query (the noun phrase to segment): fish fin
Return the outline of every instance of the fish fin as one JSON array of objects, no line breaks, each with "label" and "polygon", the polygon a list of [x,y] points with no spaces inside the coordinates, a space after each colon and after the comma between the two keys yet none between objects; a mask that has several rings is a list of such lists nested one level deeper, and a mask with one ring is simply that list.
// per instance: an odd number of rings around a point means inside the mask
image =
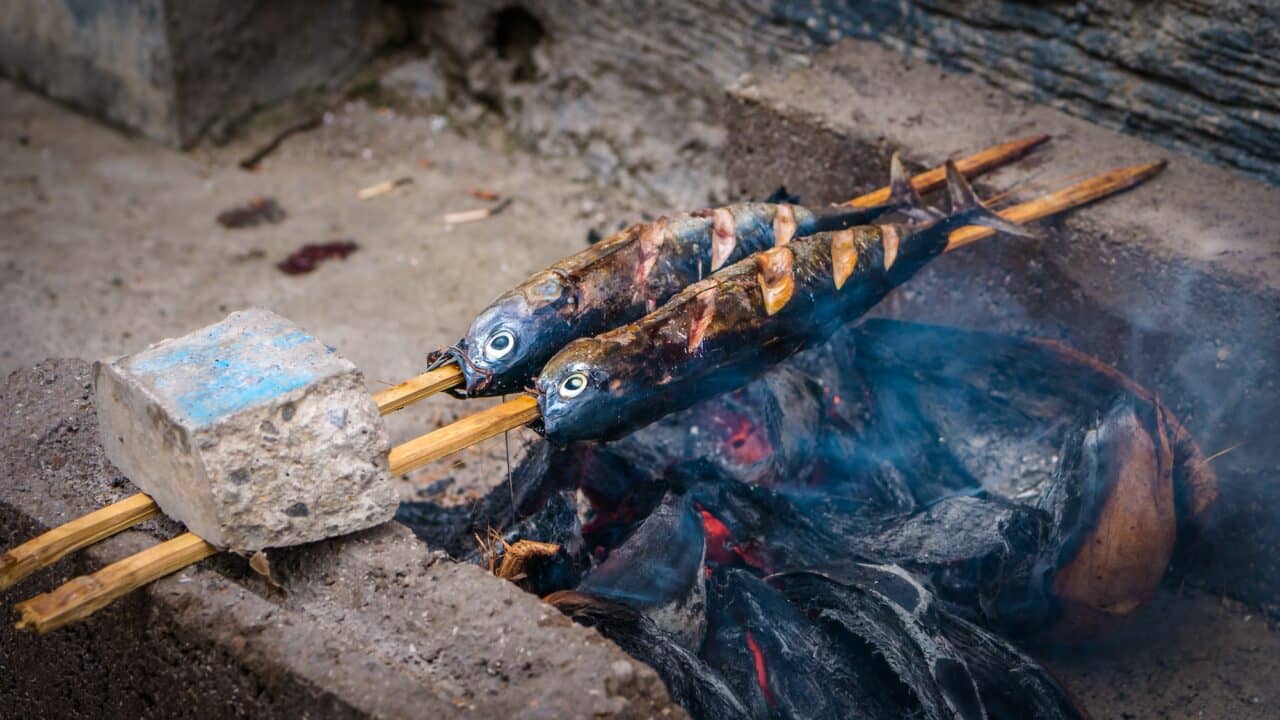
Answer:
[{"label": "fish fin", "polygon": [[887,204],[891,209],[901,212],[916,220],[933,220],[942,217],[942,213],[926,205],[914,187],[910,176],[906,171],[900,159],[900,153],[896,152],[891,157],[890,199]]},{"label": "fish fin", "polygon": [[945,167],[950,207],[945,223],[950,227],[957,228],[966,225],[981,225],[1017,236],[1035,238],[1042,237],[1039,233],[1020,225],[1008,221],[986,207],[978,197],[974,190],[952,161],[948,160]]},{"label": "fish fin", "polygon": [[839,231],[858,225],[870,224],[882,215],[892,212],[900,212],[917,221],[935,221],[945,217],[944,213],[926,204],[915,189],[910,176],[906,171],[897,152],[891,157],[891,177],[889,198],[885,203],[864,207],[859,207],[843,204],[815,211],[815,232]]},{"label": "fish fin", "polygon": [[801,204],[800,196],[795,194],[789,193],[785,185],[781,185],[761,202],[768,204],[788,204],[797,205]]}]

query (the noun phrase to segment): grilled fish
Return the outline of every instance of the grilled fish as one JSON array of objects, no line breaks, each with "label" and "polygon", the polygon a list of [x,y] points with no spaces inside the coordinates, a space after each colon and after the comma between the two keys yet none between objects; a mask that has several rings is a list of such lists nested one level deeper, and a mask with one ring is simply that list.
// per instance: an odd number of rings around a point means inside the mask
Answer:
[{"label": "grilled fish", "polygon": [[465,379],[466,396],[496,395],[523,390],[551,356],[574,339],[598,334],[642,317],[687,286],[751,254],[820,232],[844,229],[869,222],[892,210],[914,207],[912,182],[894,155],[890,200],[871,207],[839,206],[812,210],[792,204],[745,203],[663,217],[625,229],[533,276],[499,298],[477,316],[464,338],[454,346],[433,354],[436,363],[457,360]]},{"label": "grilled fish", "polygon": [[568,344],[545,365],[535,384],[546,437],[556,442],[614,438],[702,400],[745,384],[775,363],[831,335],[840,326],[860,316],[945,250],[952,229],[976,223],[1023,236],[1028,232],[986,209],[952,162],[947,164],[947,176],[952,210],[945,216],[923,205],[912,192],[908,201],[914,212],[932,218],[919,223],[867,225],[816,234],[760,252],[684,289],[659,309],[630,324]]}]

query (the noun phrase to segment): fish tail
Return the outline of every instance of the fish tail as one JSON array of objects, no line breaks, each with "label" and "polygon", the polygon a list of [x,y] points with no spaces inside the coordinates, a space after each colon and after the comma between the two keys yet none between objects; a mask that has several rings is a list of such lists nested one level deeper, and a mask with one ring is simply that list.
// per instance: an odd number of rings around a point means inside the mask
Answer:
[{"label": "fish tail", "polygon": [[973,188],[960,172],[952,161],[948,160],[946,164],[946,178],[950,203],[949,212],[942,223],[944,229],[950,230],[967,225],[982,225],[1013,235],[1025,237],[1039,237],[1038,234],[1027,228],[1006,220],[986,207],[978,197]]}]

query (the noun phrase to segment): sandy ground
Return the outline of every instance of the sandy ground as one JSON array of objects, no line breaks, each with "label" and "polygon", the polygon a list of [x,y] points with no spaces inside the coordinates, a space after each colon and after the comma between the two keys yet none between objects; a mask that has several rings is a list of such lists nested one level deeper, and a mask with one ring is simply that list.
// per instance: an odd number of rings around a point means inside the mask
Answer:
[{"label": "sandy ground", "polygon": [[[137,350],[145,344],[217,321],[232,310],[257,304],[299,322],[364,369],[373,390],[421,371],[427,351],[458,338],[469,318],[491,298],[549,261],[582,248],[588,228],[607,228],[640,212],[625,199],[560,173],[546,172],[534,158],[461,137],[432,117],[407,116],[359,102],[336,107],[321,129],[293,137],[254,174],[238,169],[237,162],[271,134],[266,129],[230,146],[184,154],[126,137],[0,81],[0,373],[52,356],[95,358]],[[1048,653],[1045,659],[1098,718],[1265,718],[1280,714],[1280,633],[1248,609],[1204,594],[1168,594],[1125,630],[1122,641],[1073,653]],[[468,452],[454,466],[427,468],[405,483],[406,496],[429,489],[461,501],[472,497],[504,478],[508,445],[498,438]],[[309,275],[286,276],[274,264],[303,244],[347,238],[357,241],[361,249],[346,260],[331,260]],[[477,406],[438,397],[390,418],[393,440],[405,440]],[[214,221],[220,212],[258,196],[274,196],[289,215],[279,224],[229,231]],[[469,194],[480,187],[515,200],[505,212],[482,222],[448,227],[441,215],[490,204]],[[356,200],[358,189],[399,176],[414,182],[370,201]],[[513,433],[509,447],[516,454],[524,438]]]}]

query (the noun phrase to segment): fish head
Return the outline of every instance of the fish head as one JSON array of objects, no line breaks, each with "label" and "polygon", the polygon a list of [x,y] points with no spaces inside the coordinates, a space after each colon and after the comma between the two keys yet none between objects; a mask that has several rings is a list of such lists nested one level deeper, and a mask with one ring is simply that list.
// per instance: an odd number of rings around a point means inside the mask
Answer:
[{"label": "fish head", "polygon": [[559,300],[565,295],[565,284],[557,274],[544,271],[515,290],[503,295],[478,315],[456,348],[468,395],[494,395],[521,391],[539,371],[543,363],[561,347],[571,334],[571,327],[559,310]]},{"label": "fish head", "polygon": [[602,362],[613,343],[597,337],[578,339],[568,344],[544,366],[535,383],[544,434],[556,443],[599,438],[626,413],[626,391],[623,378],[610,377],[609,364]]}]

